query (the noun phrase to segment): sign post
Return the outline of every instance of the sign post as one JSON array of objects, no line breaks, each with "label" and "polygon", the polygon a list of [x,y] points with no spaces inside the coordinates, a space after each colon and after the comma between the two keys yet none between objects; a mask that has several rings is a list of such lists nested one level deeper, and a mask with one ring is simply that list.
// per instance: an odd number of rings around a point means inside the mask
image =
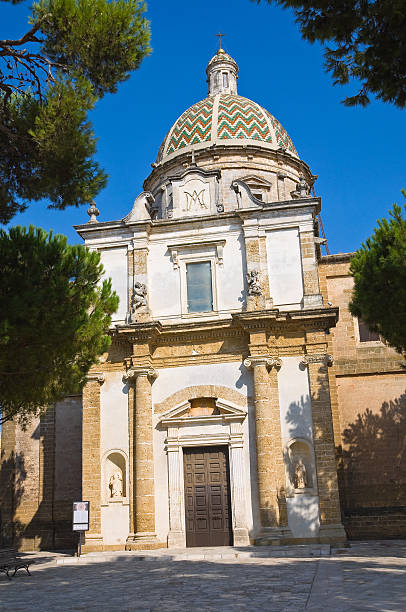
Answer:
[{"label": "sign post", "polygon": [[83,536],[86,531],[89,530],[89,523],[90,501],[80,501],[78,502],[73,502],[73,524],[72,529],[79,532],[79,539],[77,556],[80,557],[82,544],[84,540]]}]

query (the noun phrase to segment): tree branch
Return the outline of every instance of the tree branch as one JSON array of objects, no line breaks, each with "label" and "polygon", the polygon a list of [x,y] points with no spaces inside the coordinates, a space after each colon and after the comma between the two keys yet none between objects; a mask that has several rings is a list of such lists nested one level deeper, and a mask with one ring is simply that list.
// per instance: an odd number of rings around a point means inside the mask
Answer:
[{"label": "tree branch", "polygon": [[42,17],[26,34],[19,39],[15,40],[11,39],[0,40],[0,47],[11,46],[17,46],[25,44],[27,42],[43,42],[35,36],[36,33],[40,28],[42,24],[51,14],[47,14]]}]

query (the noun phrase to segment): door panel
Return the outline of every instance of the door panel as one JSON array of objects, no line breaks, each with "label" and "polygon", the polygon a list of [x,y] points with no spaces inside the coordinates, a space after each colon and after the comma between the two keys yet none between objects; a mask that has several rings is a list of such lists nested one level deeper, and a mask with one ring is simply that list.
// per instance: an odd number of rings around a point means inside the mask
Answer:
[{"label": "door panel", "polygon": [[232,544],[231,507],[229,476],[228,449],[226,446],[211,447],[183,448],[184,464],[186,535],[186,546],[223,546]]}]

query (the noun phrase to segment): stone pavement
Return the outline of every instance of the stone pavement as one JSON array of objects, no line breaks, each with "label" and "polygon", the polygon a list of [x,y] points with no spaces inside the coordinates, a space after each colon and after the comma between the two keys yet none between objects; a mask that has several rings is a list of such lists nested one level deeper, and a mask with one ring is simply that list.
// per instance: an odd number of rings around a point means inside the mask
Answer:
[{"label": "stone pavement", "polygon": [[107,610],[115,612],[188,612],[303,611],[307,610],[335,612],[347,611],[406,612],[406,541],[383,541],[379,542],[352,542],[349,548],[332,550],[327,546],[311,546],[192,549],[88,554],[78,559],[55,553],[30,553],[36,559],[31,578],[22,570],[9,582],[4,575],[0,575],[0,612],[54,612]]}]

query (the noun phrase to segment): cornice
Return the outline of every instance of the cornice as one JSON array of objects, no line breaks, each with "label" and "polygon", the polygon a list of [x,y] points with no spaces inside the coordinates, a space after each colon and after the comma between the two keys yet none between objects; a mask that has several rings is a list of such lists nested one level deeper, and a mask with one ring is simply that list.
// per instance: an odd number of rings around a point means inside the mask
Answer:
[{"label": "cornice", "polygon": [[150,342],[161,345],[170,344],[177,342],[203,341],[213,337],[241,337],[245,334],[255,329],[280,331],[292,324],[298,325],[304,329],[314,329],[316,324],[325,330],[335,326],[337,322],[339,309],[335,307],[323,308],[286,311],[281,311],[274,309],[236,313],[232,313],[230,318],[205,321],[187,321],[180,323],[170,323],[163,325],[159,320],[148,322],[122,325],[118,325],[109,332],[116,340],[136,344]]},{"label": "cornice", "polygon": [[320,261],[321,264],[338,263],[345,263],[350,261],[351,259],[355,254],[355,252],[350,252],[346,253],[342,253],[326,255],[321,256]]}]

